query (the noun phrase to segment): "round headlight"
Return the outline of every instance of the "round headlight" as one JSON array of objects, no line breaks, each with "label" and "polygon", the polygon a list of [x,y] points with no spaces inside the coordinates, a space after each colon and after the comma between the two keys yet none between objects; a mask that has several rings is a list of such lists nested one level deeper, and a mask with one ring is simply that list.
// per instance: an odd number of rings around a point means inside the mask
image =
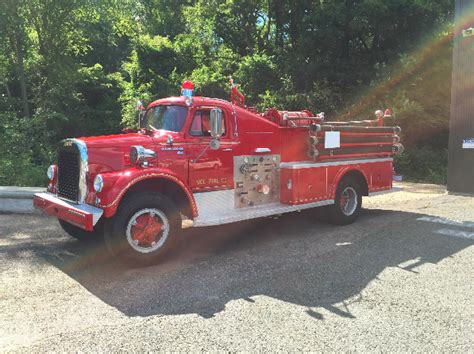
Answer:
[{"label": "round headlight", "polygon": [[101,192],[104,183],[103,178],[99,173],[94,179],[93,186],[95,191],[97,192]]},{"label": "round headlight", "polygon": [[47,176],[49,180],[53,180],[56,176],[56,165],[50,165],[47,170]]}]

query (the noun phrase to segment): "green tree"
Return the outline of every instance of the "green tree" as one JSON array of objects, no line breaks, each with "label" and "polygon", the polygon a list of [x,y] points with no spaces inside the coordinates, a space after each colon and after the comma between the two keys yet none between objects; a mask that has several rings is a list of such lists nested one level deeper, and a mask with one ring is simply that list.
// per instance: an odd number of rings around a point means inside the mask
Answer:
[{"label": "green tree", "polygon": [[[27,6],[26,1],[18,0],[6,0],[0,3],[0,39],[2,39],[1,47],[6,55],[3,55],[6,65],[12,65],[20,86],[21,98],[24,116],[30,116],[30,111],[27,90],[27,80],[25,70],[25,61],[27,44],[26,22]],[[3,84],[10,99],[11,95],[8,81],[4,79]]]},{"label": "green tree", "polygon": [[[41,182],[40,173],[54,157],[55,145],[59,139],[72,136],[118,132],[121,127],[136,124],[135,102],[140,99],[148,103],[160,97],[178,94],[182,80],[191,79],[196,85],[196,94],[229,98],[228,80],[231,75],[247,97],[247,103],[263,110],[269,106],[285,109],[309,109],[314,112],[325,111],[330,119],[366,118],[374,109],[389,105],[395,109],[397,123],[403,126],[404,141],[425,156],[445,156],[433,152],[435,135],[446,145],[447,115],[449,108],[449,90],[443,82],[449,81],[450,55],[449,35],[454,4],[448,0],[425,1],[393,0],[224,0],[3,0],[0,4],[0,184],[14,183],[24,184]],[[439,181],[441,163],[434,163],[428,176]],[[409,167],[418,160],[413,156],[399,162]]]}]

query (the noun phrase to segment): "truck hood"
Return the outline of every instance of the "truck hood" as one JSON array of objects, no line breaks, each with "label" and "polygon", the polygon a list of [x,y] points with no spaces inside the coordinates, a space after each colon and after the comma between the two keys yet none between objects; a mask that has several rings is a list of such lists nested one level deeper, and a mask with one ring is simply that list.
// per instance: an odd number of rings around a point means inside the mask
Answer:
[{"label": "truck hood", "polygon": [[133,133],[129,134],[122,134],[103,136],[98,136],[77,138],[85,143],[87,147],[89,171],[92,175],[105,172],[121,170],[131,166],[129,157],[130,153],[130,147],[134,145],[140,145],[146,148],[154,150],[154,138],[151,136],[139,133]]},{"label": "truck hood", "polygon": [[122,170],[132,166],[130,159],[130,147],[134,145],[140,145],[148,149],[157,150],[158,145],[166,144],[169,136],[176,142],[183,141],[183,136],[180,132],[175,132],[160,130],[150,135],[139,133],[132,133],[103,136],[83,137],[77,139],[84,142],[87,147],[89,171],[92,175],[99,173]]}]

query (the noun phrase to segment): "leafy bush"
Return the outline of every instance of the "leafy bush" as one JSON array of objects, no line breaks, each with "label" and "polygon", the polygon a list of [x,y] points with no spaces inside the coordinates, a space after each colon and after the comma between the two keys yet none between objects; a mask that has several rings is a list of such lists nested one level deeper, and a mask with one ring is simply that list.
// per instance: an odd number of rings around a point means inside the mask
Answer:
[{"label": "leafy bush", "polygon": [[46,169],[53,157],[49,152],[51,150],[43,144],[37,142],[45,139],[42,136],[42,129],[38,129],[36,122],[32,119],[27,119],[19,117],[13,112],[0,113],[0,135],[2,139],[0,146],[0,185],[37,186],[45,185],[47,181],[46,174]]},{"label": "leafy bush", "polygon": [[447,148],[437,149],[430,146],[414,146],[405,150],[404,153],[395,157],[395,171],[399,174],[403,175],[404,179],[409,181],[442,184],[447,184],[447,174],[448,152]]}]

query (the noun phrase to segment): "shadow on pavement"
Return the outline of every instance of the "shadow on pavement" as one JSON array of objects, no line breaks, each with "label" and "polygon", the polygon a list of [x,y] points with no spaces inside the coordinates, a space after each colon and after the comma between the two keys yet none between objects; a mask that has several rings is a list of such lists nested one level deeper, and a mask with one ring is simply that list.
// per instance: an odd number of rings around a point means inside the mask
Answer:
[{"label": "shadow on pavement", "polygon": [[474,244],[474,239],[444,236],[434,232],[443,225],[416,220],[423,215],[410,213],[380,210],[364,210],[361,216],[355,224],[344,227],[336,227],[316,221],[311,212],[286,215],[277,220],[266,219],[211,228],[187,230],[182,251],[162,263],[152,267],[137,269],[127,269],[117,261],[108,259],[101,242],[87,245],[74,241],[63,243],[65,258],[52,257],[42,254],[49,262],[77,281],[98,298],[128,316],[145,316],[195,313],[207,318],[221,312],[230,301],[241,299],[252,303],[254,295],[263,295],[283,301],[307,307],[307,315],[322,321],[323,315],[310,308],[322,307],[340,316],[354,318],[349,310],[341,304],[348,300],[355,301],[370,281],[379,281],[377,277],[386,267],[396,267],[414,273],[425,263],[436,263]]}]

